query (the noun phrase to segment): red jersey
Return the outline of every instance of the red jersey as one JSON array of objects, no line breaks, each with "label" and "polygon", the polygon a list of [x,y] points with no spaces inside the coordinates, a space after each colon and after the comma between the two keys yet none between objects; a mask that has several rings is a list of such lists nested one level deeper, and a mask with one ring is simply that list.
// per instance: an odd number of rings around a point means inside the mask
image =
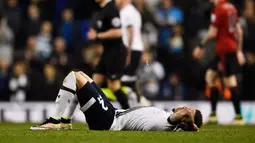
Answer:
[{"label": "red jersey", "polygon": [[216,53],[217,55],[222,54],[236,52],[238,48],[238,44],[236,40],[236,26],[239,20],[238,14],[236,9],[234,5],[226,1],[222,1],[217,4],[213,10],[211,16],[211,24],[217,27],[218,31],[216,39]]}]

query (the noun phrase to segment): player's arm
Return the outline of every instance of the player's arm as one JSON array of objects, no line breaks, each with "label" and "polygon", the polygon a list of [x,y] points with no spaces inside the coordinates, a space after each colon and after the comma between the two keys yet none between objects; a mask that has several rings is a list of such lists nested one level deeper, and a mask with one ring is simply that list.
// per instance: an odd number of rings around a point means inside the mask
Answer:
[{"label": "player's arm", "polygon": [[198,127],[194,124],[194,118],[191,112],[192,111],[184,110],[180,110],[176,112],[174,112],[169,118],[171,123],[172,121],[172,124],[175,124],[179,126],[179,128],[180,128],[185,131],[198,131]]},{"label": "player's arm", "polygon": [[242,50],[243,38],[243,31],[241,26],[240,23],[237,23],[236,28],[236,33],[237,31],[236,36],[236,37],[238,44],[237,58],[240,65],[244,65],[246,62],[246,60]]},{"label": "player's arm", "polygon": [[119,28],[114,28],[109,30],[105,32],[103,32],[97,33],[97,34],[96,38],[100,39],[104,39],[102,40],[107,39],[111,39],[120,38],[122,35],[121,29]]},{"label": "player's arm", "polygon": [[128,37],[128,43],[127,52],[128,52],[127,56],[126,65],[129,65],[131,60],[132,46],[134,34],[134,29],[132,25],[131,25],[127,27]]},{"label": "player's arm", "polygon": [[201,40],[199,47],[202,48],[203,48],[206,43],[210,40],[216,38],[218,30],[217,27],[213,26],[215,25],[210,25],[207,35]]},{"label": "player's arm", "polygon": [[107,16],[106,17],[103,24],[109,25],[108,30],[109,28],[109,30],[102,32],[95,33],[97,32],[91,33],[91,35],[88,35],[88,38],[91,40],[100,39],[98,40],[112,39],[121,38],[122,36],[121,26],[121,22],[119,14],[119,12],[116,8],[116,10],[111,11],[111,13]]},{"label": "player's arm", "polygon": [[104,40],[105,39],[111,39],[120,38],[122,37],[121,24],[120,16],[119,15],[119,11],[112,10],[114,11],[113,12],[107,19],[108,19],[107,23],[108,23],[109,26],[110,24],[110,29],[108,31],[102,32],[97,33],[97,34],[96,38]]},{"label": "player's arm", "polygon": [[236,39],[237,37],[238,46],[238,50],[242,50],[243,36],[243,31],[241,26],[240,23],[237,23],[236,28],[237,34]]},{"label": "player's arm", "polygon": [[216,38],[218,30],[219,29],[215,26],[213,25],[209,25],[211,26],[209,27],[207,35],[203,38],[198,46],[196,46],[193,52],[193,57],[197,59],[201,59],[203,55],[203,49],[205,44],[210,40]]}]

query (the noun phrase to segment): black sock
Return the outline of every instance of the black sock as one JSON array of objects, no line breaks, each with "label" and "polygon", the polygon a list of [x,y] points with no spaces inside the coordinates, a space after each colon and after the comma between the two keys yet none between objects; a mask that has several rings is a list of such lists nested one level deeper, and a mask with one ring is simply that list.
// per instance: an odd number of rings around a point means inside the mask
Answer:
[{"label": "black sock", "polygon": [[238,116],[241,118],[241,114],[240,103],[239,93],[238,88],[234,87],[236,88],[230,88],[231,95],[231,99],[233,103],[236,114]]},{"label": "black sock", "polygon": [[210,94],[212,95],[210,95],[211,109],[211,115],[212,113],[215,117],[217,104],[219,92],[217,88],[215,87],[214,87],[210,89]]},{"label": "black sock", "polygon": [[114,92],[115,96],[116,94],[117,99],[121,105],[122,108],[124,109],[128,109],[129,107],[128,99],[125,93],[120,89]]}]

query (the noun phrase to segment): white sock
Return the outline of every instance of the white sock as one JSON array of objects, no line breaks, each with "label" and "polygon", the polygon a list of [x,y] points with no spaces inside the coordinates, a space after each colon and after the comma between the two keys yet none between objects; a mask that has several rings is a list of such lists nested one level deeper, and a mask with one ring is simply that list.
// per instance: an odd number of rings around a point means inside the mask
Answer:
[{"label": "white sock", "polygon": [[72,100],[75,94],[76,90],[76,79],[74,73],[75,72],[70,72],[65,78],[63,82],[63,85],[59,91],[58,95],[55,102],[56,106],[56,110],[52,117],[56,119],[60,119],[63,114],[65,111],[67,107]]},{"label": "white sock", "polygon": [[66,109],[62,117],[66,119],[71,119],[78,104],[78,102],[77,95],[75,95],[75,96],[71,101],[71,102]]}]

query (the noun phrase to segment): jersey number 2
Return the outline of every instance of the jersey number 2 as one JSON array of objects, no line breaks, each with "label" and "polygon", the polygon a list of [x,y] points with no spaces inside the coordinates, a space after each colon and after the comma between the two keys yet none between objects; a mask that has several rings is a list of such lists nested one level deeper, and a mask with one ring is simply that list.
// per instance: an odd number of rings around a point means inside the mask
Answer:
[{"label": "jersey number 2", "polygon": [[103,108],[106,112],[108,109],[108,107],[104,105],[104,101],[100,95],[99,96],[98,98],[97,98],[102,107],[102,110]]}]

